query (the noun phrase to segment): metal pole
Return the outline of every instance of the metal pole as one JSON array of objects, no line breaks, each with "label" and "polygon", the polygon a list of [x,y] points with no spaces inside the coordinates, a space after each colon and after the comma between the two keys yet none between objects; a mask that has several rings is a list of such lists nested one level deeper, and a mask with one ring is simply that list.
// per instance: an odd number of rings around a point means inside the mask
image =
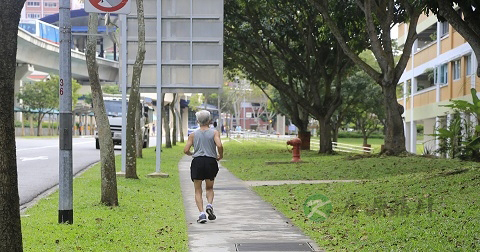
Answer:
[{"label": "metal pole", "polygon": [[59,70],[60,74],[59,89],[60,102],[59,106],[60,110],[59,162],[59,202],[58,223],[64,223],[73,224],[73,171],[72,166],[73,162],[72,153],[72,103],[71,70],[71,32],[70,9],[70,0],[60,0],[59,5],[59,23],[60,37]]},{"label": "metal pole", "polygon": [[157,76],[156,80],[157,88],[157,131],[158,131],[156,139],[156,173],[161,173],[161,159],[162,137],[163,128],[162,125],[162,115],[161,113],[163,109],[162,88],[162,1],[160,0],[157,3],[157,18],[156,22],[157,38],[157,63],[156,67],[157,72]]},{"label": "metal pole", "polygon": [[121,159],[121,173],[125,174],[126,170],[126,124],[127,104],[126,100],[127,100],[126,96],[127,88],[127,60],[128,62],[127,55],[127,15],[122,14],[120,18],[121,18],[121,40],[120,44],[121,48],[121,55],[120,59],[121,63],[121,70],[120,75],[121,73],[122,97],[122,113],[121,144],[122,148]]},{"label": "metal pole", "polygon": [[219,118],[219,122],[217,126],[218,127],[217,130],[219,130],[220,136],[223,134],[222,129],[223,122],[221,112],[221,100],[220,96],[221,92],[221,89],[218,89],[218,110]]}]

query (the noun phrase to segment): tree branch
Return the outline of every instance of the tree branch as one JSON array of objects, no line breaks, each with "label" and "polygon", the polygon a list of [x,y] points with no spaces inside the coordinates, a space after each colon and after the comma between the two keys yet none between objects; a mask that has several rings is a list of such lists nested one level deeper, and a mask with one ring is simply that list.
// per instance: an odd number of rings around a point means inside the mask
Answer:
[{"label": "tree branch", "polygon": [[406,9],[410,17],[410,21],[408,29],[407,37],[404,45],[403,52],[395,68],[395,75],[394,80],[392,85],[396,85],[404,71],[407,63],[411,55],[412,49],[413,44],[417,38],[416,28],[418,21],[419,15],[421,14],[421,10],[416,10],[411,8],[406,1],[402,1],[406,4]]},{"label": "tree branch", "polygon": [[381,75],[374,69],[366,63],[354,52],[349,47],[347,43],[343,37],[338,27],[332,19],[328,11],[327,4],[326,6],[328,0],[309,0],[322,15],[323,18],[326,23],[337,40],[340,46],[343,50],[346,55],[357,65],[362,69],[373,79],[378,83],[382,82],[381,81]]},{"label": "tree branch", "polygon": [[383,74],[387,74],[387,57],[383,47],[379,39],[379,35],[376,30],[375,23],[375,22],[371,8],[371,0],[365,0],[364,9],[365,9],[364,13],[365,13],[367,31],[372,45],[371,49],[375,56],[378,62]]}]

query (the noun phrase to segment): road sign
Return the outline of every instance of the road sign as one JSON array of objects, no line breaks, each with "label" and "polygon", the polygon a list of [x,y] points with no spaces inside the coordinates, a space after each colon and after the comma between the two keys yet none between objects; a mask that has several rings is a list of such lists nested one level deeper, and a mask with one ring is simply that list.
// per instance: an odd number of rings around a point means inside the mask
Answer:
[{"label": "road sign", "polygon": [[131,5],[129,0],[86,0],[85,3],[85,11],[91,13],[89,12],[96,13],[108,13],[129,14],[131,11]]}]

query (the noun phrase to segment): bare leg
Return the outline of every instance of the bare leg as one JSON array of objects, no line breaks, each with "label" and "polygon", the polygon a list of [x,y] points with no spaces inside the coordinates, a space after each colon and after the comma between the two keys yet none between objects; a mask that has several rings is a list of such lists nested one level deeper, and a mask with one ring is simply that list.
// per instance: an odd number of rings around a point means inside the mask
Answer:
[{"label": "bare leg", "polygon": [[202,190],[202,180],[194,180],[195,194],[195,200],[197,207],[199,211],[199,212],[203,212],[203,207]]},{"label": "bare leg", "polygon": [[214,185],[214,180],[207,179],[205,180],[206,186],[206,195],[208,203],[211,204],[213,203],[214,195],[213,187]]}]

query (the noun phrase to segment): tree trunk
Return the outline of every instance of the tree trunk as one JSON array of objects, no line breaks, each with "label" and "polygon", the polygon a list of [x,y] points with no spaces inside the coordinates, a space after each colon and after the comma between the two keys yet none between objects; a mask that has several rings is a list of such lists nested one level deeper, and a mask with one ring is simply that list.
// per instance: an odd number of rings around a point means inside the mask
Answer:
[{"label": "tree trunk", "polygon": [[363,139],[363,146],[366,146],[368,143],[368,137],[366,133],[367,132],[362,131]]},{"label": "tree trunk", "polygon": [[42,126],[40,114],[39,113],[37,120],[37,136],[41,136],[41,128]]},{"label": "tree trunk", "polygon": [[299,131],[298,133],[298,137],[299,137],[302,143],[301,144],[301,150],[310,150],[310,145],[311,133],[308,131]]},{"label": "tree trunk", "polygon": [[[174,111],[176,116],[179,120],[179,126],[180,138],[180,142],[183,143],[185,142],[183,130],[183,119],[181,111],[180,112],[177,108],[177,106],[175,106]],[[176,103],[180,102],[179,101],[178,96],[177,94],[177,99]]]},{"label": "tree trunk", "polygon": [[29,129],[30,127],[30,132],[29,136],[34,136],[33,120],[34,115],[33,114],[32,112],[29,117],[29,125],[30,123],[29,127],[30,125]]},{"label": "tree trunk", "polygon": [[332,142],[338,142],[338,135],[340,126],[337,126],[340,124],[337,124],[334,128],[333,126],[332,135]]},{"label": "tree trunk", "polygon": [[17,41],[17,36],[21,10],[25,2],[24,0],[4,0],[0,2],[0,29],[2,33],[0,37],[0,92],[2,96],[0,100],[0,206],[0,251],[7,251],[12,252],[23,251],[19,202],[17,169],[15,135],[14,120],[14,102],[15,98],[14,94],[16,63]]},{"label": "tree trunk", "polygon": [[173,100],[170,104],[170,111],[173,119],[172,121],[173,125],[172,138],[172,145],[175,146],[176,146],[177,136],[177,119],[175,111],[176,102],[177,98],[177,94],[175,92],[173,95]]},{"label": "tree trunk", "polygon": [[162,115],[164,127],[165,133],[165,147],[168,148],[172,148],[171,138],[170,137],[171,135],[169,122],[169,118],[166,117],[166,114],[169,113],[168,105],[164,107],[162,105]]},{"label": "tree trunk", "polygon": [[135,115],[137,111],[136,107],[139,106],[140,100],[140,96],[139,89],[144,59],[145,59],[145,28],[144,13],[143,0],[136,0],[137,8],[138,34],[138,45],[136,59],[133,68],[131,89],[130,90],[127,118],[126,139],[126,171],[125,178],[139,179],[136,172],[136,150],[135,146],[136,141],[135,132]]},{"label": "tree trunk", "polygon": [[[118,199],[115,162],[114,147],[109,123],[103,99],[103,94],[99,79],[98,70],[98,66],[95,58],[96,54],[97,36],[87,36],[86,57],[87,68],[89,76],[92,98],[92,103],[98,131],[98,138],[100,146],[101,170],[101,203],[110,206],[118,206]],[[89,16],[88,29],[88,33],[93,34],[98,30],[98,13],[90,13]]]},{"label": "tree trunk", "polygon": [[319,153],[325,153],[330,154],[334,151],[332,149],[331,132],[331,128],[330,124],[329,119],[323,118],[318,118],[319,122],[320,130],[320,148]]},{"label": "tree trunk", "polygon": [[142,130],[140,120],[141,122],[141,117],[143,110],[143,105],[139,104],[141,105],[137,105],[137,109],[135,122],[136,140],[136,157],[139,158],[143,158],[143,152],[142,154],[144,139],[143,130],[146,130],[143,128]]},{"label": "tree trunk", "polygon": [[383,94],[384,102],[386,110],[386,121],[385,144],[384,153],[388,155],[397,155],[406,152],[405,141],[404,128],[402,116],[403,112],[403,106],[397,103],[396,94],[396,85],[388,84],[382,85]]}]

